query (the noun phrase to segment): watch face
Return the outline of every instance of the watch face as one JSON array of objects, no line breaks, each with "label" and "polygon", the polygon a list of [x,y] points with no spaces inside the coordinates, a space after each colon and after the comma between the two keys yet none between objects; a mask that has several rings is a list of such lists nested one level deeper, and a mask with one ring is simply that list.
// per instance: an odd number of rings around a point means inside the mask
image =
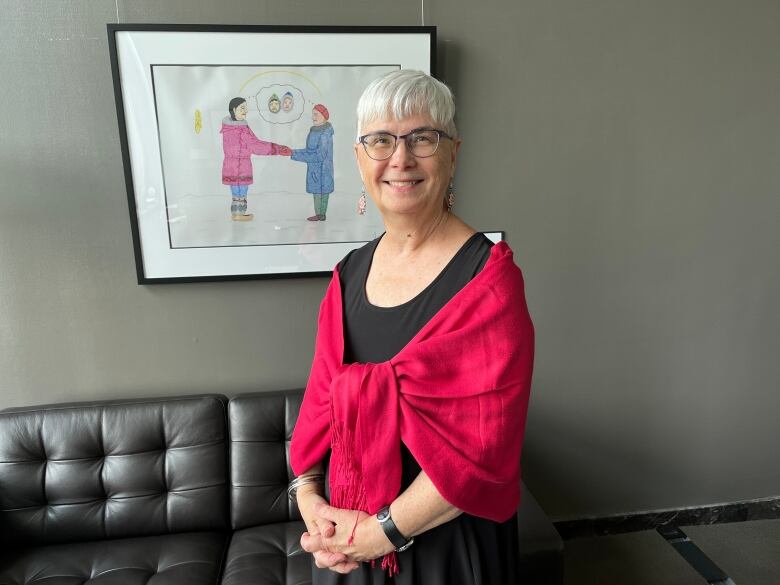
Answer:
[{"label": "watch face", "polygon": [[379,522],[383,522],[386,521],[389,516],[389,507],[386,507],[377,512],[377,518]]}]

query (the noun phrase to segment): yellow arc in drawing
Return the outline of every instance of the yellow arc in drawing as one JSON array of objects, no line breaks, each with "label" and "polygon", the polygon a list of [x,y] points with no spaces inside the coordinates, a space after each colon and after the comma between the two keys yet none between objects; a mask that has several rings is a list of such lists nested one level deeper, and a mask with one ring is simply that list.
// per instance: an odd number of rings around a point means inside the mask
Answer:
[{"label": "yellow arc in drawing", "polygon": [[240,87],[239,92],[243,92],[244,89],[248,86],[250,82],[259,77],[267,75],[280,74],[287,74],[300,77],[304,79],[314,87],[320,97],[322,93],[320,89],[315,82],[308,77],[298,72],[285,70],[274,70],[272,71],[268,71],[256,74],[251,77]]},{"label": "yellow arc in drawing", "polygon": [[195,134],[199,134],[202,128],[202,118],[201,113],[199,109],[196,109],[195,112],[194,118],[194,122]]}]

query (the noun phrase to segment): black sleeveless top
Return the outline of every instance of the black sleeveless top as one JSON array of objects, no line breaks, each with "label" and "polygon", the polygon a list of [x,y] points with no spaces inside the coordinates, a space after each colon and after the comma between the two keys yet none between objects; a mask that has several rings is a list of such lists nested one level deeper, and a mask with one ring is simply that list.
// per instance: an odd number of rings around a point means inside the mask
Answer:
[{"label": "black sleeveless top", "polygon": [[490,254],[492,242],[480,233],[476,233],[467,240],[441,272],[425,289],[412,299],[400,305],[392,307],[380,307],[370,304],[365,294],[365,286],[375,250],[382,236],[359,249],[351,251],[339,265],[344,320],[345,362],[380,363],[396,355],[441,308],[482,269]]},{"label": "black sleeveless top", "polygon": [[[405,303],[392,307],[379,307],[371,304],[366,297],[365,285],[376,248],[382,236],[349,253],[338,265],[342,296],[344,324],[344,362],[380,363],[396,355],[440,309],[482,269],[489,258],[492,242],[479,232],[466,241],[439,275],[419,294]],[[347,575],[340,575],[326,569],[319,569],[313,564],[313,585],[384,585],[388,583],[403,585],[507,585],[516,583],[517,535],[516,516],[503,524],[463,514],[455,519],[415,537],[415,544],[399,555],[400,573],[391,579],[378,567],[372,570],[369,563],[362,563],[360,568]],[[407,488],[422,469],[402,442],[402,491]],[[468,356],[453,356],[453,359],[468,359]]]}]

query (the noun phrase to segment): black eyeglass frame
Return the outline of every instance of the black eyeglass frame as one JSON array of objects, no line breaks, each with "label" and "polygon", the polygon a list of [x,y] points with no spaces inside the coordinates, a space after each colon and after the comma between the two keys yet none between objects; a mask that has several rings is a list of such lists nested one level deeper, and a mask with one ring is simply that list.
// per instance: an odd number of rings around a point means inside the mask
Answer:
[{"label": "black eyeglass frame", "polygon": [[[394,135],[388,132],[377,131],[365,135],[359,136],[357,141],[362,144],[367,156],[373,160],[381,161],[390,159],[397,149],[399,139],[403,139],[406,143],[407,148],[411,154],[417,158],[428,158],[434,155],[437,151],[442,138],[453,140],[453,137],[441,130],[427,127],[424,127],[415,129],[408,133],[403,135]],[[409,144],[408,137],[421,132],[435,132],[437,135],[437,142],[432,154],[422,156],[415,154],[411,145]],[[394,142],[393,149],[387,157],[379,159],[375,158],[369,154],[367,145],[365,141],[368,137],[383,135],[394,137]]]}]

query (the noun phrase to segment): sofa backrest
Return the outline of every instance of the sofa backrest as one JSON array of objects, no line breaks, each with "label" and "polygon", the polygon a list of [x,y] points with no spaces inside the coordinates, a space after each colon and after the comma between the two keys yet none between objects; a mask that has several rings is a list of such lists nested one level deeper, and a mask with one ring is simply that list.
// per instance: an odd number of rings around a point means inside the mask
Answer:
[{"label": "sofa backrest", "polygon": [[243,394],[231,399],[228,406],[230,445],[230,510],[231,524],[234,529],[300,519],[300,515],[295,504],[288,501],[286,490],[293,476],[289,461],[289,449],[292,433],[302,401],[303,390],[284,391]]},{"label": "sofa backrest", "polygon": [[7,410],[0,413],[0,543],[15,545],[78,541],[227,528],[227,461],[225,397],[210,395],[176,398],[50,406]]}]

